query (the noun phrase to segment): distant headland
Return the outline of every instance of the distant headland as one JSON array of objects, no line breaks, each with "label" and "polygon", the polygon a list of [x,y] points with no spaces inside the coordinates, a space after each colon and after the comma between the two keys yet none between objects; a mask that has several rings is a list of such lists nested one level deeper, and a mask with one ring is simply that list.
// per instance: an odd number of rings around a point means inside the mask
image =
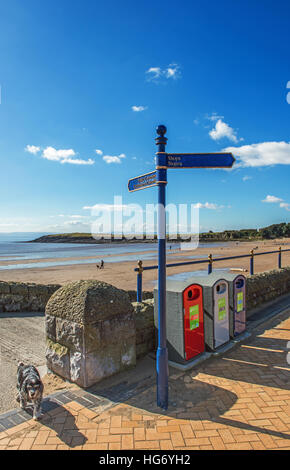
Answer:
[{"label": "distant headland", "polygon": [[[286,238],[290,237],[290,223],[282,223],[278,224],[274,224],[263,228],[257,229],[226,230],[222,232],[215,232],[211,231],[199,234],[199,240],[202,242],[214,242],[237,241],[247,241],[268,239]],[[152,239],[142,239],[134,237],[135,238],[129,239],[123,235],[122,238],[114,238],[113,234],[110,238],[104,238],[96,239],[89,233],[66,233],[62,234],[49,234],[30,241],[29,243],[68,243],[93,244],[116,243],[150,243],[158,241],[156,233]],[[175,239],[168,239],[171,243],[185,241],[184,237],[177,236]]]}]

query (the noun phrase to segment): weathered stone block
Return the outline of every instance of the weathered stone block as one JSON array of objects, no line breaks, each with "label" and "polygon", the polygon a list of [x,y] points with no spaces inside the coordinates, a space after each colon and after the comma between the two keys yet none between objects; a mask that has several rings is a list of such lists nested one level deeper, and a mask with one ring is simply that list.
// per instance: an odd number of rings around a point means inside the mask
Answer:
[{"label": "weathered stone block", "polygon": [[101,355],[97,352],[93,352],[86,355],[86,377],[85,381],[86,385],[78,384],[82,386],[88,387],[101,380],[105,378],[115,374],[121,370],[120,361],[120,356],[118,355],[116,356],[109,353],[111,352],[103,352]]},{"label": "weathered stone block", "polygon": [[[64,286],[52,295],[46,306],[46,314],[48,319],[54,317],[56,321],[56,342],[65,347],[69,350],[70,360],[70,380],[85,388],[100,380],[128,367],[135,365],[136,361],[136,341],[134,312],[127,293],[103,282],[95,281],[79,281]],[[59,361],[56,361],[56,373],[61,375]],[[67,361],[62,365],[67,369]],[[49,368],[54,371],[53,364]],[[65,375],[69,374],[66,369]]]},{"label": "weathered stone block", "polygon": [[54,341],[56,341],[56,318],[52,316],[48,315],[46,315],[45,322],[45,326],[46,336],[50,339]]},{"label": "weathered stone block", "polygon": [[70,354],[68,349],[64,346],[49,339],[47,339],[46,356],[47,366],[50,370],[64,378],[70,380]]},{"label": "weathered stone block", "polygon": [[81,386],[86,386],[87,388],[86,382],[87,384],[86,377],[86,370],[85,359],[84,355],[80,352],[78,351],[73,352],[75,353],[71,353],[70,358],[70,380],[75,383]]},{"label": "weathered stone block", "polygon": [[54,317],[50,317],[55,319],[56,327],[56,341],[66,346],[71,350],[75,350],[79,351],[83,349],[83,338],[84,330],[83,326],[75,322],[72,322],[68,320],[64,320],[60,318]]}]

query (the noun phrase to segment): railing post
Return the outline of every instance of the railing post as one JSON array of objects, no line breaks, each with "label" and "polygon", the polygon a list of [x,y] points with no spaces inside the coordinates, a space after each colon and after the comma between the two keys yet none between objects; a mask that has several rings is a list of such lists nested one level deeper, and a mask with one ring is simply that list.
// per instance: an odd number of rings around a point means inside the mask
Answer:
[{"label": "railing post", "polygon": [[279,247],[278,262],[278,268],[281,269],[282,265],[282,253],[281,246]]},{"label": "railing post", "polygon": [[250,262],[250,274],[253,275],[254,273],[254,252],[253,248],[250,252],[251,257]]},{"label": "railing post", "polygon": [[138,264],[137,284],[137,302],[142,302],[142,277],[143,269],[142,260],[139,260],[137,264]]},{"label": "railing post", "polygon": [[212,267],[213,263],[212,254],[209,254],[208,257],[208,274],[211,274],[212,272]]}]

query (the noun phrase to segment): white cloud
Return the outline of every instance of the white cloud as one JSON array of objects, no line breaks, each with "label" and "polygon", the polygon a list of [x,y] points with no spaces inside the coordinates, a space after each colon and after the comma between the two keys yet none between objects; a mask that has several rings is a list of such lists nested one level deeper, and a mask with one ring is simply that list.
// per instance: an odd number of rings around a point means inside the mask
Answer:
[{"label": "white cloud", "polygon": [[57,161],[61,161],[75,155],[75,151],[72,149],[61,149],[57,150],[50,146],[48,147],[47,147],[43,150],[42,157],[48,160]]},{"label": "white cloud", "polygon": [[290,211],[290,205],[289,203],[281,202],[280,205],[281,208],[284,208],[288,211]]},{"label": "white cloud", "polygon": [[180,68],[178,64],[174,63],[172,64],[171,64],[166,68],[164,72],[166,77],[167,78],[171,78],[176,79],[180,77]]},{"label": "white cloud", "polygon": [[83,218],[81,219],[87,218],[90,216],[78,215],[71,215],[59,214],[55,216],[50,216],[50,218],[60,217],[63,218],[65,217],[66,218],[78,219]]},{"label": "white cloud", "polygon": [[83,210],[101,211],[105,210],[112,211],[121,211],[125,210],[128,206],[129,205],[119,204],[96,204],[92,206],[85,206],[84,205]]},{"label": "white cloud", "polygon": [[279,203],[280,208],[283,208],[287,210],[288,211],[290,211],[290,203],[289,203],[284,202],[284,200],[275,196],[267,195],[266,198],[261,202],[268,203]]},{"label": "white cloud", "polygon": [[268,194],[264,200],[262,200],[262,202],[267,203],[276,203],[281,202],[284,200],[275,196],[269,195]]},{"label": "white cloud", "polygon": [[94,160],[93,160],[89,158],[88,160],[76,159],[64,159],[60,162],[63,164],[66,163],[78,165],[93,165],[95,163]]},{"label": "white cloud", "polygon": [[226,123],[220,118],[218,118],[216,122],[215,126],[209,133],[210,137],[214,140],[219,140],[223,138],[227,138],[232,141],[236,143],[237,143],[239,139],[238,139],[236,135],[236,131]]},{"label": "white cloud", "polygon": [[30,153],[35,155],[36,154],[40,151],[40,147],[32,145],[28,145],[25,147],[25,151],[29,152]]},{"label": "white cloud", "polygon": [[103,156],[103,160],[107,163],[109,164],[113,163],[117,163],[120,164],[122,159],[126,158],[125,154],[121,154],[118,156],[113,156],[107,155]]},{"label": "white cloud", "polygon": [[77,226],[75,225],[87,226],[90,224],[88,223],[84,223],[83,221],[79,220],[68,220],[70,221],[66,221],[62,224],[65,226]]},{"label": "white cloud", "polygon": [[247,175],[246,175],[241,179],[244,181],[246,181],[252,179],[252,177]]},{"label": "white cloud", "polygon": [[215,112],[214,112],[210,115],[206,115],[206,119],[210,120],[211,121],[216,121],[220,119],[222,119],[220,120],[224,119],[224,116],[221,116],[219,115]]},{"label": "white cloud", "polygon": [[160,67],[151,67],[145,72],[151,75],[152,73],[151,78],[157,78],[161,76],[162,72]]},{"label": "white cloud", "polygon": [[194,207],[199,209],[203,209],[216,210],[224,208],[223,204],[222,206],[221,204],[220,206],[214,203],[208,203],[210,202],[203,203],[199,203],[201,202],[194,204]]},{"label": "white cloud", "polygon": [[103,155],[103,151],[99,149],[96,149],[95,152],[96,154],[102,156]]},{"label": "white cloud", "polygon": [[141,112],[147,109],[147,107],[145,106],[132,106],[131,109],[135,112]]},{"label": "white cloud", "polygon": [[273,165],[279,164],[290,165],[290,142],[283,142],[264,142],[256,144],[246,145],[239,147],[228,147],[223,151],[231,152],[240,159],[239,163],[235,165],[235,168],[240,167],[257,167]]},{"label": "white cloud", "polygon": [[158,67],[150,67],[146,72],[147,75],[148,73],[148,80],[157,81],[162,78],[163,79],[173,79],[175,80],[181,77],[180,67],[177,63],[172,63],[170,64],[164,68]]},{"label": "white cloud", "polygon": [[75,158],[71,158],[76,155],[75,151],[72,149],[60,149],[58,150],[53,147],[49,146],[44,149],[42,154],[42,158],[52,161],[57,161],[63,164],[65,163],[69,164],[80,165],[90,165],[94,164],[94,160],[90,159],[86,160]]}]

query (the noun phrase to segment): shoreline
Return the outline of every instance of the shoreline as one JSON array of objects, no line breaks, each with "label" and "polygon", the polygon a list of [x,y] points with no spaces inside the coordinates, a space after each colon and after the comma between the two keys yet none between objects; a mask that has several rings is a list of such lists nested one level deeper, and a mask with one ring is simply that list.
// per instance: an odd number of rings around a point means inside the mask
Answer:
[{"label": "shoreline", "polygon": [[[140,250],[140,252],[135,252],[136,260],[132,261],[109,262],[110,257],[117,255],[100,256],[105,260],[105,268],[101,270],[96,268],[95,264],[76,264],[46,267],[42,268],[33,267],[24,269],[4,269],[0,271],[0,280],[6,281],[27,282],[31,282],[47,284],[64,284],[83,279],[93,279],[103,281],[111,284],[123,289],[129,289],[136,290],[136,273],[134,270],[137,266],[137,260],[142,258],[142,254],[148,253]],[[233,256],[241,254],[249,254],[250,250],[258,247],[258,252],[277,250],[280,245],[282,246],[281,240],[270,240],[272,241],[254,242],[239,242],[241,243],[231,242],[227,243],[226,246],[215,246],[211,251],[208,247],[202,247],[192,251],[181,251],[168,255],[167,262],[174,259],[174,262],[185,261],[190,261],[190,257],[204,256],[210,253],[215,257],[220,256],[224,257]],[[254,263],[255,267],[255,273],[277,269],[278,265],[278,254],[272,254],[263,256],[257,256]],[[213,265],[213,270],[224,268],[236,268],[247,269],[244,275],[249,275],[250,258],[243,258],[224,261],[216,261]],[[207,272],[207,260],[203,258],[206,263],[202,264],[179,266],[167,269],[167,276],[188,272],[204,270]],[[151,270],[143,272],[143,290],[153,290],[155,281],[157,280],[157,270]],[[282,254],[282,266],[290,265],[290,251]],[[157,252],[155,257],[150,260],[143,259],[143,266],[157,265]],[[283,239],[284,247],[287,242],[287,247],[290,248],[290,239]],[[121,253],[118,257],[126,256],[127,254],[132,255],[132,253]],[[27,263],[29,260],[15,261],[16,265],[24,261]],[[70,258],[65,258],[66,261],[70,261]],[[44,260],[31,260],[37,262]],[[87,256],[82,259],[89,259]]]}]

